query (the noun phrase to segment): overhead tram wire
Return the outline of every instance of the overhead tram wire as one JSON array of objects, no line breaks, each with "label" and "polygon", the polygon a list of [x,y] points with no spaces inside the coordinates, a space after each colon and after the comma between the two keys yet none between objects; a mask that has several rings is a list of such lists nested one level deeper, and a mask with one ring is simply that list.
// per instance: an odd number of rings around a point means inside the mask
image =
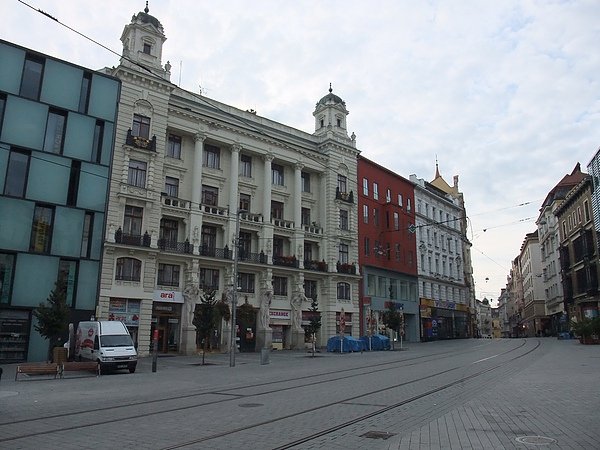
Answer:
[{"label": "overhead tram wire", "polygon": [[[124,59],[154,76],[161,77],[149,68],[135,61],[128,57],[117,52],[77,30],[62,22],[52,15],[21,0],[16,0],[20,3],[54,21],[60,25],[119,57]],[[273,137],[262,129],[257,127],[252,123],[223,109],[209,101],[208,99],[191,91],[185,91],[199,101],[204,103],[225,115],[253,130],[257,133],[274,141],[279,143],[283,148],[296,151],[299,150],[276,137]],[[497,210],[474,214],[470,216],[475,216],[517,207],[526,206],[537,200],[525,202],[512,206],[502,208]],[[438,224],[443,224],[450,221],[441,221],[420,225],[415,224],[411,227],[407,227],[407,229],[414,227],[415,229],[427,226],[432,226]],[[327,169],[325,164],[309,154],[302,152],[307,158]],[[347,181],[353,185],[358,193],[359,185],[358,180],[354,180],[350,178]],[[163,81],[180,90],[181,88],[168,80]],[[407,212],[402,207],[402,211],[405,216],[414,217]],[[459,220],[465,217],[463,217],[449,220],[452,221]]]}]

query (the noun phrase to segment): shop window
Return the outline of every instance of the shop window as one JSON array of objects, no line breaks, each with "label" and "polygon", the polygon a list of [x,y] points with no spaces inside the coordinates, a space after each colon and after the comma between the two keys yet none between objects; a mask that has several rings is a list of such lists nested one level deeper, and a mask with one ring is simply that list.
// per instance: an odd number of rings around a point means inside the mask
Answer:
[{"label": "shop window", "polygon": [[49,253],[51,248],[51,242],[53,226],[54,212],[54,207],[41,205],[36,205],[34,212],[31,230],[30,251],[40,253]]},{"label": "shop window", "polygon": [[124,257],[122,258],[118,258],[116,264],[116,269],[115,280],[126,281],[135,281],[139,282],[141,278],[141,261],[137,259],[133,258]]}]

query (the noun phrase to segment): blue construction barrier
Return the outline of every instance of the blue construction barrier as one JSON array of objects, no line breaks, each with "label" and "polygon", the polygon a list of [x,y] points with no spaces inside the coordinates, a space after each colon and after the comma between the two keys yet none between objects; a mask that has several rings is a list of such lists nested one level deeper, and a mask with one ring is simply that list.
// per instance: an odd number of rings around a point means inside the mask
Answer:
[{"label": "blue construction barrier", "polygon": [[[377,334],[370,337],[368,336],[363,336],[359,339],[364,343],[365,350],[371,350],[375,351],[386,350],[390,350],[391,348],[390,338],[384,335]],[[370,347],[369,344],[369,338],[370,340]]]},{"label": "blue construction barrier", "polygon": [[333,336],[328,339],[327,344],[327,352],[340,352],[340,348],[344,352],[359,352],[365,350],[364,344],[361,340],[354,338],[350,336],[344,336],[342,344],[340,341],[340,336]]}]

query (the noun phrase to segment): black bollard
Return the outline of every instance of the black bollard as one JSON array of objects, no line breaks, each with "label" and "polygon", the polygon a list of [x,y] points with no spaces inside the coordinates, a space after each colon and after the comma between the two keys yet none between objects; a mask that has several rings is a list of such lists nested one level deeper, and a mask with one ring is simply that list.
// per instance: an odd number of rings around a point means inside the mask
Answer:
[{"label": "black bollard", "polygon": [[157,367],[158,339],[158,330],[154,330],[153,341],[153,353],[152,368],[152,372],[156,372],[157,371]]}]

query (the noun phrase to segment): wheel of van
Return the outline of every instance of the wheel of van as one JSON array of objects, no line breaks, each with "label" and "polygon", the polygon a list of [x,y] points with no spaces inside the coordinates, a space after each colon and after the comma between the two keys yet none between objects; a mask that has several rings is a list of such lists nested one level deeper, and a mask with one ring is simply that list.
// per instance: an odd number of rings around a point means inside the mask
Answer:
[{"label": "wheel of van", "polygon": [[129,372],[133,374],[134,373],[135,373],[136,368],[135,366],[133,367],[129,367]]}]

